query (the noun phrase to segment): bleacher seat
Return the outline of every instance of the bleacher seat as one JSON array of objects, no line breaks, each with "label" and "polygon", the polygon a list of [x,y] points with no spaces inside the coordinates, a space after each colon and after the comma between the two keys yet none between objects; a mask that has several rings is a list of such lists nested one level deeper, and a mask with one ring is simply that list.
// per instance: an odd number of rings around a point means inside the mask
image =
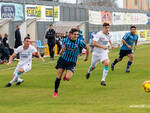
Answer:
[{"label": "bleacher seat", "polygon": [[42,48],[46,48],[46,46],[43,46],[41,40],[37,40],[37,48],[40,48],[38,49]]}]

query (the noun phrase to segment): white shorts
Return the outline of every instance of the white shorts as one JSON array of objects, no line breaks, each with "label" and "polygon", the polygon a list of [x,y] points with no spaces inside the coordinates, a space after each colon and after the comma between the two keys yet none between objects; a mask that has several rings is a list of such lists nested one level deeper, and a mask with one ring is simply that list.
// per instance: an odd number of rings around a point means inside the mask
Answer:
[{"label": "white shorts", "polygon": [[93,54],[92,57],[91,66],[92,64],[95,68],[96,66],[100,60],[102,64],[104,60],[108,59],[109,61],[108,52],[102,52],[104,53],[100,53],[97,55]]},{"label": "white shorts", "polygon": [[23,68],[25,73],[26,72],[27,72],[31,70],[31,65],[29,64],[20,65],[18,64],[14,72],[15,75],[17,73],[19,68]]}]

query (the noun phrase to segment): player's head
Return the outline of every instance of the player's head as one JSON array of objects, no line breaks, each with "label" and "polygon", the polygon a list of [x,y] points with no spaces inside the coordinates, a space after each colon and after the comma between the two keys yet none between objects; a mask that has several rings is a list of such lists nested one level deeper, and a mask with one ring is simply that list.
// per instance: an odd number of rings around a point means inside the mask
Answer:
[{"label": "player's head", "polygon": [[131,26],[130,29],[131,34],[135,34],[136,32],[136,27],[135,26]]},{"label": "player's head", "polygon": [[6,32],[4,35],[7,39],[8,35]]},{"label": "player's head", "polygon": [[30,37],[25,37],[24,40],[24,45],[25,47],[29,47],[30,43]]},{"label": "player's head", "polygon": [[51,23],[49,27],[51,29],[53,29],[53,25]]},{"label": "player's head", "polygon": [[20,29],[20,26],[18,25],[17,24],[16,29]]},{"label": "player's head", "polygon": [[72,28],[69,33],[70,35],[71,40],[76,40],[78,37],[78,30],[74,28]]},{"label": "player's head", "polygon": [[104,23],[103,26],[103,33],[108,34],[110,29],[110,24],[108,23]]}]

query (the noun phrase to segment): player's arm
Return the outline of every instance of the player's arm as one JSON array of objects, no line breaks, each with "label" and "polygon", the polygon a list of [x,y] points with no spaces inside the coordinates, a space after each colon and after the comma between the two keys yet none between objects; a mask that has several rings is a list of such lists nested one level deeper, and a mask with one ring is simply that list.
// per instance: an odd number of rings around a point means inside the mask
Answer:
[{"label": "player's arm", "polygon": [[85,46],[86,52],[86,56],[84,60],[85,61],[87,61],[89,56],[89,51],[90,53],[89,46],[87,45]]},{"label": "player's arm", "polygon": [[93,45],[95,47],[101,48],[106,50],[107,49],[109,48],[107,46],[103,46],[99,45],[96,41],[93,40],[92,46]]},{"label": "player's arm", "polygon": [[16,56],[16,53],[13,53],[9,58],[9,63],[8,61],[7,65],[11,65],[12,61]]},{"label": "player's arm", "polygon": [[37,53],[38,57],[44,62],[45,62],[45,60],[42,56],[41,58],[41,55],[38,51]]},{"label": "player's arm", "polygon": [[137,43],[138,41],[137,40],[135,41],[134,52],[136,49]]},{"label": "player's arm", "polygon": [[62,55],[64,52],[66,48],[64,44],[62,48],[60,51],[60,55]]},{"label": "player's arm", "polygon": [[112,50],[114,49],[114,47],[111,40],[109,40],[110,45]]},{"label": "player's arm", "polygon": [[131,46],[127,44],[127,43],[123,38],[122,41],[129,49],[133,48]]}]

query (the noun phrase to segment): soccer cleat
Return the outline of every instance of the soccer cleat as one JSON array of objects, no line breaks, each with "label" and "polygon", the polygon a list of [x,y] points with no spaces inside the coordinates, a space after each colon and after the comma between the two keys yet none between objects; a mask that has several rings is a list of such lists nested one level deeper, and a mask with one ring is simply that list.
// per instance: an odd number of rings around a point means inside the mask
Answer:
[{"label": "soccer cleat", "polygon": [[114,66],[115,65],[111,64],[111,70],[114,71]]},{"label": "soccer cleat", "polygon": [[101,85],[103,86],[107,86],[106,85],[105,81],[101,81]]},{"label": "soccer cleat", "polygon": [[126,69],[125,71],[126,73],[130,73],[130,70]]},{"label": "soccer cleat", "polygon": [[58,94],[58,92],[54,92],[52,96],[52,97],[56,98]]},{"label": "soccer cleat", "polygon": [[90,75],[90,73],[87,73],[86,75],[86,79],[89,79]]},{"label": "soccer cleat", "polygon": [[19,86],[21,83],[25,82],[24,81],[24,80],[21,82],[18,82],[15,84]]},{"label": "soccer cleat", "polygon": [[66,75],[64,75],[63,79],[65,82],[66,78]]},{"label": "soccer cleat", "polygon": [[9,83],[4,86],[6,87],[11,87],[11,83]]}]

